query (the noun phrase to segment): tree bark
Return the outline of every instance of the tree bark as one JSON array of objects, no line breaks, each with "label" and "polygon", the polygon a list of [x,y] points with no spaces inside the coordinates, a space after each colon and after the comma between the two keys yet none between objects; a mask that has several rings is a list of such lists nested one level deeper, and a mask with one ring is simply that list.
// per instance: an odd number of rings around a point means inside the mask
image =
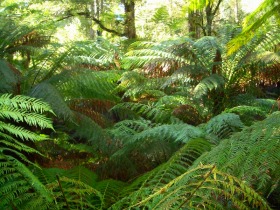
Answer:
[{"label": "tree bark", "polygon": [[122,3],[123,1],[125,12],[125,21],[124,26],[125,24],[125,29],[124,33],[127,38],[130,39],[135,39],[136,37],[135,17],[135,4],[134,0],[123,0]]},{"label": "tree bark", "polygon": [[214,18],[218,11],[219,7],[223,0],[218,0],[216,5],[214,8],[214,4],[208,3],[205,9],[206,17],[206,34],[207,36],[211,36],[213,31],[213,22]]},{"label": "tree bark", "polygon": [[196,39],[200,38],[200,27],[199,29],[200,24],[199,22],[201,21],[201,17],[199,13],[199,11],[189,11],[188,16],[188,24],[189,32],[191,37]]}]

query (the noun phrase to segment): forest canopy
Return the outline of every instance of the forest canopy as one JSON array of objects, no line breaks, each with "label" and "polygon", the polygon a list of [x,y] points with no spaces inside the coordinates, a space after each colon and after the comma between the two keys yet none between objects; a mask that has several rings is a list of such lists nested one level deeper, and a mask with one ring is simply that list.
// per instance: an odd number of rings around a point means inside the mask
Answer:
[{"label": "forest canopy", "polygon": [[263,0],[252,12],[245,9],[245,1],[237,0],[164,0],[160,1],[144,0],[1,0],[0,6],[0,209],[10,210],[99,209],[279,209],[280,203],[280,41],[280,0]]}]

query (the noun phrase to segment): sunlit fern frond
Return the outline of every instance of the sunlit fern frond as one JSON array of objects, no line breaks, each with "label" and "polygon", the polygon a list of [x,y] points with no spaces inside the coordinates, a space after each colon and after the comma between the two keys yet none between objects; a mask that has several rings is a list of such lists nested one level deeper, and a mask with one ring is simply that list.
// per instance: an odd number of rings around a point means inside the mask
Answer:
[{"label": "sunlit fern frond", "polygon": [[177,94],[172,94],[174,95],[167,95],[160,98],[155,104],[155,106],[160,108],[160,107],[166,110],[172,110],[177,107],[184,104],[191,104],[192,102],[188,97]]},{"label": "sunlit fern frond", "polygon": [[228,174],[221,172],[213,165],[203,165],[191,170],[190,170],[175,178],[167,184],[159,189],[158,189],[145,198],[137,201],[129,205],[129,208],[135,208],[166,209],[181,209],[179,208],[198,209],[204,208],[211,209],[224,209],[228,207],[233,208],[251,209],[252,207],[256,207],[266,209],[270,209],[270,208],[260,195],[259,195],[251,188],[238,179]]},{"label": "sunlit fern frond", "polygon": [[279,16],[277,12],[278,10],[279,12],[280,4],[279,0],[274,1],[270,0],[264,0],[257,9],[248,16],[246,18],[244,22],[244,28],[241,34],[240,34],[228,44],[229,48],[228,53],[230,54],[235,52],[242,46],[248,43],[248,41],[256,34],[253,32],[258,31],[258,29],[271,19],[272,16],[276,17],[276,20],[279,20]]},{"label": "sunlit fern frond", "polygon": [[206,164],[215,162],[218,168],[221,170],[231,174],[245,181],[256,190],[262,192],[264,196],[267,196],[279,187],[278,182],[279,176],[280,140],[279,142],[280,132],[279,125],[280,111],[272,113],[266,120],[254,123],[252,126],[245,128],[240,132],[233,134],[228,140],[222,140],[218,146],[214,148],[207,154],[198,159],[196,165],[202,163]]},{"label": "sunlit fern frond", "polygon": [[168,21],[169,17],[169,13],[166,6],[161,6],[163,7],[159,7],[155,12],[153,16],[152,20],[157,23],[163,22],[163,23]]},{"label": "sunlit fern frond", "polygon": [[[167,72],[176,70],[179,67],[184,63],[188,62],[184,57],[178,56],[176,51],[172,49],[179,45],[185,42],[184,38],[181,39],[173,40],[166,41],[158,44],[152,44],[145,42],[143,44],[140,42],[134,43],[130,51],[126,55],[123,60],[123,65],[125,69],[145,68],[152,73],[156,73],[156,68],[160,71],[157,73],[163,72]],[[139,45],[140,47],[136,46]]]},{"label": "sunlit fern frond", "polygon": [[19,95],[13,97],[7,94],[5,94],[0,97],[0,155],[0,193],[1,197],[0,204],[1,208],[5,209],[9,209],[11,206],[18,207],[22,206],[36,198],[41,205],[52,201],[52,197],[50,193],[31,171],[25,165],[33,163],[27,158],[26,154],[36,153],[39,154],[37,150],[25,144],[25,141],[39,142],[47,139],[47,135],[39,134],[33,129],[45,129],[43,128],[53,129],[51,120],[44,115],[47,113],[53,113],[49,105],[37,99]]},{"label": "sunlit fern frond", "polygon": [[[30,126],[35,126],[39,127],[43,129],[46,128],[51,128],[52,130],[51,120],[42,115],[45,112],[53,113],[50,106],[44,102],[41,101],[37,99],[25,96],[18,95],[13,97],[12,98],[10,94],[5,94],[0,97],[0,103],[1,113],[0,117],[4,120],[11,120],[17,123],[21,122],[26,123]],[[23,134],[15,133],[9,132],[13,135],[17,135],[22,137],[25,138]],[[11,126],[15,128],[17,126],[12,126],[12,124],[10,124]],[[5,125],[6,129],[9,126]],[[31,140],[33,140],[32,137]]]},{"label": "sunlit fern frond", "polygon": [[119,59],[122,55],[117,46],[111,43],[107,40],[99,36],[96,40],[90,41],[82,41],[71,43],[74,47],[72,49],[70,54],[66,57],[65,61],[73,66],[81,67],[86,68],[93,70],[110,70],[115,69],[120,67]]},{"label": "sunlit fern frond", "polygon": [[118,72],[111,71],[101,72],[95,72],[88,70],[83,71],[73,71],[69,72],[70,74],[70,78],[64,76],[64,80],[57,83],[57,87],[62,93],[66,99],[85,98],[91,98],[103,100],[108,100],[113,102],[117,102],[120,100],[119,97],[114,94],[114,90],[117,86],[117,82],[120,76]]},{"label": "sunlit fern frond", "polygon": [[260,206],[261,208],[270,209],[266,202],[254,190],[238,179],[228,174],[222,172],[212,165],[201,165],[195,168],[189,169],[193,162],[202,154],[210,150],[210,144],[203,139],[193,139],[171,157],[169,161],[133,181],[128,187],[124,188],[123,193],[128,193],[125,197],[113,205],[110,209],[132,209],[137,208],[160,209],[179,209],[183,207],[190,209],[198,209],[202,208],[213,209],[223,209],[227,207],[236,208],[250,209],[255,206]]}]

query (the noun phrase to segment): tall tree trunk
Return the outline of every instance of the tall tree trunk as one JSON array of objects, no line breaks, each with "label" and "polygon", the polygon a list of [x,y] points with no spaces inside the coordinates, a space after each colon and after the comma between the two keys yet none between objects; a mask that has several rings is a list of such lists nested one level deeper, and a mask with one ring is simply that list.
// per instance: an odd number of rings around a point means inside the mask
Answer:
[{"label": "tall tree trunk", "polygon": [[188,16],[188,26],[189,32],[191,37],[196,39],[200,38],[200,31],[199,24],[201,17],[199,13],[199,11],[189,11]]},{"label": "tall tree trunk", "polygon": [[214,18],[218,11],[219,7],[223,0],[217,0],[217,4],[215,6],[212,2],[212,4],[209,2],[206,6],[205,10],[206,16],[206,34],[207,36],[211,36],[213,31],[213,22]]},{"label": "tall tree trunk", "polygon": [[129,39],[135,39],[136,37],[135,17],[135,4],[134,0],[123,0],[123,2],[125,10],[125,36]]},{"label": "tall tree trunk", "polygon": [[212,26],[214,15],[213,13],[212,15],[212,7],[209,3],[206,7],[205,11],[206,13],[206,34],[207,36],[211,36],[212,34]]}]

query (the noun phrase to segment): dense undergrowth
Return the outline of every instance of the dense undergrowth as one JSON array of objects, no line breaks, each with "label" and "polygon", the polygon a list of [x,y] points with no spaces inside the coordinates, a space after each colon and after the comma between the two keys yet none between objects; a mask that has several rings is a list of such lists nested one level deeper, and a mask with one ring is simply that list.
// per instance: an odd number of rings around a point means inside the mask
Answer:
[{"label": "dense undergrowth", "polygon": [[122,42],[117,45],[104,38],[60,44],[55,42],[43,29],[17,23],[3,14],[13,7],[0,11],[1,27],[0,38],[0,209],[10,210],[37,209],[184,209],[277,209],[280,205],[280,122],[280,91],[279,27],[272,24],[269,29],[260,32],[245,45],[229,54],[229,44],[240,32],[234,25],[224,25],[216,36],[206,36],[195,40],[187,36],[159,42],[144,41]]}]

